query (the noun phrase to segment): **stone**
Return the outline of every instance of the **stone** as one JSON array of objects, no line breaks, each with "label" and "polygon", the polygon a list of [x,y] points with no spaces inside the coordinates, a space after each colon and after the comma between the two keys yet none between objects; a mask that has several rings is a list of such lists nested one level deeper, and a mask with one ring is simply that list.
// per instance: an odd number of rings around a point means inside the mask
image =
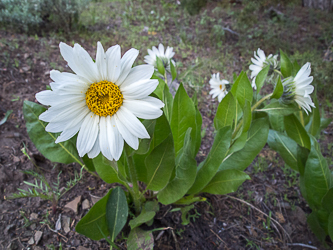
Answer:
[{"label": "stone", "polygon": [[85,199],[82,203],[82,208],[83,210],[88,209],[90,208],[90,204],[88,199]]},{"label": "stone", "polygon": [[34,240],[35,238],[36,246],[38,244],[43,234],[43,232],[41,231],[36,231],[36,232],[34,236]]},{"label": "stone", "polygon": [[33,245],[34,243],[34,239],[35,238],[31,237],[28,242],[29,245]]},{"label": "stone", "polygon": [[304,211],[300,207],[296,206],[294,211],[293,212],[294,217],[296,217],[299,222],[303,225],[306,225],[307,221],[306,215]]},{"label": "stone", "polygon": [[62,225],[63,229],[66,234],[69,232],[70,232],[70,218],[64,215],[63,217],[62,215]]},{"label": "stone", "polygon": [[73,212],[77,214],[78,210],[78,204],[79,204],[81,200],[81,196],[76,197],[73,201],[72,201],[66,204],[65,207],[66,208],[67,208],[73,211]]},{"label": "stone", "polygon": [[36,220],[38,218],[38,214],[34,213],[31,213],[29,218],[31,219],[29,220]]},{"label": "stone", "polygon": [[93,205],[101,199],[101,197],[93,196],[95,195],[91,195],[90,194]]}]

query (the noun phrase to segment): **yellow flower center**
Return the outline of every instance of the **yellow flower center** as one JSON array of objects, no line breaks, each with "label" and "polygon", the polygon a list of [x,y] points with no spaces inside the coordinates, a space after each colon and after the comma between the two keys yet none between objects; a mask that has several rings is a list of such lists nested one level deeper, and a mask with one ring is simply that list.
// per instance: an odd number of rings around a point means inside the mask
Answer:
[{"label": "yellow flower center", "polygon": [[219,87],[220,89],[221,91],[222,89],[222,85],[221,83]]},{"label": "yellow flower center", "polygon": [[105,117],[109,115],[111,116],[117,112],[123,102],[123,96],[118,86],[112,82],[104,81],[100,81],[102,82],[95,83],[90,86],[86,93],[86,103],[89,109],[95,114],[99,116],[103,116]]}]

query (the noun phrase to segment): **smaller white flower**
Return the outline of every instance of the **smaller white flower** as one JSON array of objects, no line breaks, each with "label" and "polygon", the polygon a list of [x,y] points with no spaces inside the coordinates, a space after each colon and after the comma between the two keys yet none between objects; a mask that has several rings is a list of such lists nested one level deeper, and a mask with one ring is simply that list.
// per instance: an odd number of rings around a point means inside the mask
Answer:
[{"label": "smaller white flower", "polygon": [[311,70],[311,65],[308,61],[298,72],[295,77],[295,78],[288,79],[288,78],[283,82],[284,88],[284,92],[283,96],[286,100],[290,99],[294,100],[308,115],[308,111],[311,112],[311,107],[315,108],[315,106],[311,99],[310,94],[314,92],[314,88],[311,84],[313,80],[313,76],[310,76]]},{"label": "smaller white flower", "polygon": [[[158,49],[154,46],[153,45],[152,50],[148,49],[148,56],[147,54],[144,58],[144,61],[148,64],[152,65],[156,68],[157,68],[156,57],[159,57],[162,61],[165,68],[166,69],[170,71],[170,60],[174,55],[173,48],[168,46],[165,51],[163,44],[159,44]],[[174,61],[171,62],[174,64]]]},{"label": "smaller white flower", "polygon": [[256,58],[251,58],[251,60],[253,64],[250,65],[249,68],[251,71],[252,86],[256,91],[256,86],[255,81],[256,77],[262,69],[268,65],[270,65],[274,67],[275,68],[277,68],[278,64],[277,59],[278,55],[274,55],[274,56],[271,54],[266,58],[264,51],[259,48],[258,48],[257,52],[254,52],[254,57]]},{"label": "smaller white flower", "polygon": [[226,80],[220,80],[219,73],[215,74],[213,74],[211,79],[210,79],[209,83],[212,89],[212,90],[208,93],[212,95],[212,98],[218,97],[218,101],[221,102],[223,98],[227,95],[228,91],[227,90],[227,85],[230,83]]}]

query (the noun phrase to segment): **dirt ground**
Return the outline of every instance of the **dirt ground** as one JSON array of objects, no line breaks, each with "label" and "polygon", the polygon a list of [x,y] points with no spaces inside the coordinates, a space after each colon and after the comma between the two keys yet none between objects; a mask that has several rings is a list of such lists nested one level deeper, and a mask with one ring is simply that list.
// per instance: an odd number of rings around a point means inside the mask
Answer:
[{"label": "dirt ground", "polygon": [[[8,65],[0,63],[0,121],[8,109],[14,111],[0,129],[0,249],[110,249],[106,240],[93,241],[75,232],[75,226],[97,199],[105,194],[111,186],[83,171],[83,176],[79,183],[62,197],[57,204],[55,213],[53,213],[51,202],[35,198],[26,198],[10,200],[6,198],[16,192],[18,188],[27,188],[23,181],[34,181],[31,176],[23,173],[22,170],[36,170],[33,161],[49,181],[53,182],[61,170],[60,187],[65,186],[67,181],[74,178],[75,172],[80,172],[80,166],[76,164],[65,165],[51,163],[39,153],[28,137],[22,112],[23,100],[36,101],[34,95],[45,88],[50,81],[49,70],[55,67],[48,62],[59,62],[58,68],[66,71],[66,63],[60,56],[57,42],[51,39],[40,40],[22,35],[0,31],[0,36],[9,42],[5,44],[0,43],[0,49],[11,51]],[[306,217],[311,211],[301,196],[298,186],[298,176],[285,168],[281,168],[284,164],[280,158],[266,146],[256,160],[247,170],[252,179],[245,182],[239,190],[229,196],[205,195],[208,201],[195,204],[190,213],[190,224],[183,226],[180,211],[166,213],[175,207],[162,206],[151,228],[170,228],[154,232],[155,249],[309,249],[325,249],[311,231],[306,223]],[[207,97],[200,105],[203,118],[203,127],[207,128],[199,154],[198,160],[208,153],[212,142],[213,129],[212,125],[213,117],[211,110],[218,104]],[[321,143],[325,145],[333,141],[333,127],[331,123],[321,138]],[[120,249],[126,249],[125,235],[116,243]],[[90,46],[82,44],[93,56],[96,50]],[[56,224],[61,214],[61,229],[56,231]],[[31,161],[21,151],[25,146]],[[333,243],[327,238],[327,245],[333,250]],[[70,208],[66,208],[72,200],[75,204]],[[202,91],[208,93],[208,85]],[[15,59],[19,61],[19,67],[17,67]],[[324,150],[324,156],[329,155]],[[125,228],[125,233],[129,230]]]}]

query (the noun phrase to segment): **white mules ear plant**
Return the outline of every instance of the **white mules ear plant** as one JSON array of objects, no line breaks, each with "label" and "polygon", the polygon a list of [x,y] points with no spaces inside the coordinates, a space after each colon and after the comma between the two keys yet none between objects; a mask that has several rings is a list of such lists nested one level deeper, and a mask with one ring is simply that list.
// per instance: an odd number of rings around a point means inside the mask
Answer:
[{"label": "white mules ear plant", "polygon": [[[76,44],[73,48],[61,43],[60,48],[63,56],[75,74],[51,71],[51,90],[43,91],[36,95],[37,100],[49,108],[26,101],[23,108],[28,134],[39,151],[52,161],[64,163],[76,162],[92,172],[96,172],[107,183],[117,183],[124,186],[111,189],[77,224],[76,231],[94,240],[105,238],[113,246],[116,237],[127,222],[129,213],[134,215],[127,224],[131,229],[127,243],[135,248],[138,237],[146,237],[151,247],[153,243],[151,231],[144,231],[138,227],[143,224],[151,225],[161,204],[186,205],[205,200],[200,194],[207,193],[223,195],[235,191],[246,180],[251,178],[244,171],[267,143],[281,155],[292,168],[299,171],[305,182],[302,192],[307,192],[307,198],[313,197],[310,205],[319,206],[324,198],[331,199],[327,193],[332,192],[331,175],[326,165],[325,176],[313,169],[324,163],[314,136],[320,131],[321,122],[317,105],[313,105],[309,96],[313,90],[310,84],[312,80],[308,65],[299,70],[297,63],[292,64],[286,55],[281,52],[281,64],[277,62],[276,56],[263,57],[260,51],[257,60],[254,79],[257,91],[253,91],[252,85],[245,72],[241,72],[232,85],[215,74],[210,82],[213,88],[213,97],[218,97],[219,105],[214,119],[215,135],[213,144],[206,158],[198,166],[195,158],[201,144],[201,132],[202,118],[198,108],[198,102],[195,94],[191,99],[181,83],[174,97],[169,90],[166,71],[170,73],[173,81],[178,74],[172,59],[173,53],[169,46],[166,52],[160,44],[158,51],[155,46],[146,58],[146,62],[152,65],[140,65],[132,68],[133,63],[138,54],[138,50],[130,49],[121,59],[119,46],[113,46],[105,52],[98,42],[96,61],[92,60],[86,51]],[[260,98],[260,92],[266,81],[271,63],[269,60],[274,60],[273,67],[283,78],[276,79],[274,91]],[[314,107],[311,118],[305,117],[301,108],[311,111],[307,105]],[[322,194],[314,198],[314,189]],[[317,176],[314,181],[306,176]],[[322,219],[313,214],[312,219]],[[278,69],[277,65],[281,65],[281,73]],[[332,211],[328,208],[327,215]]]}]

